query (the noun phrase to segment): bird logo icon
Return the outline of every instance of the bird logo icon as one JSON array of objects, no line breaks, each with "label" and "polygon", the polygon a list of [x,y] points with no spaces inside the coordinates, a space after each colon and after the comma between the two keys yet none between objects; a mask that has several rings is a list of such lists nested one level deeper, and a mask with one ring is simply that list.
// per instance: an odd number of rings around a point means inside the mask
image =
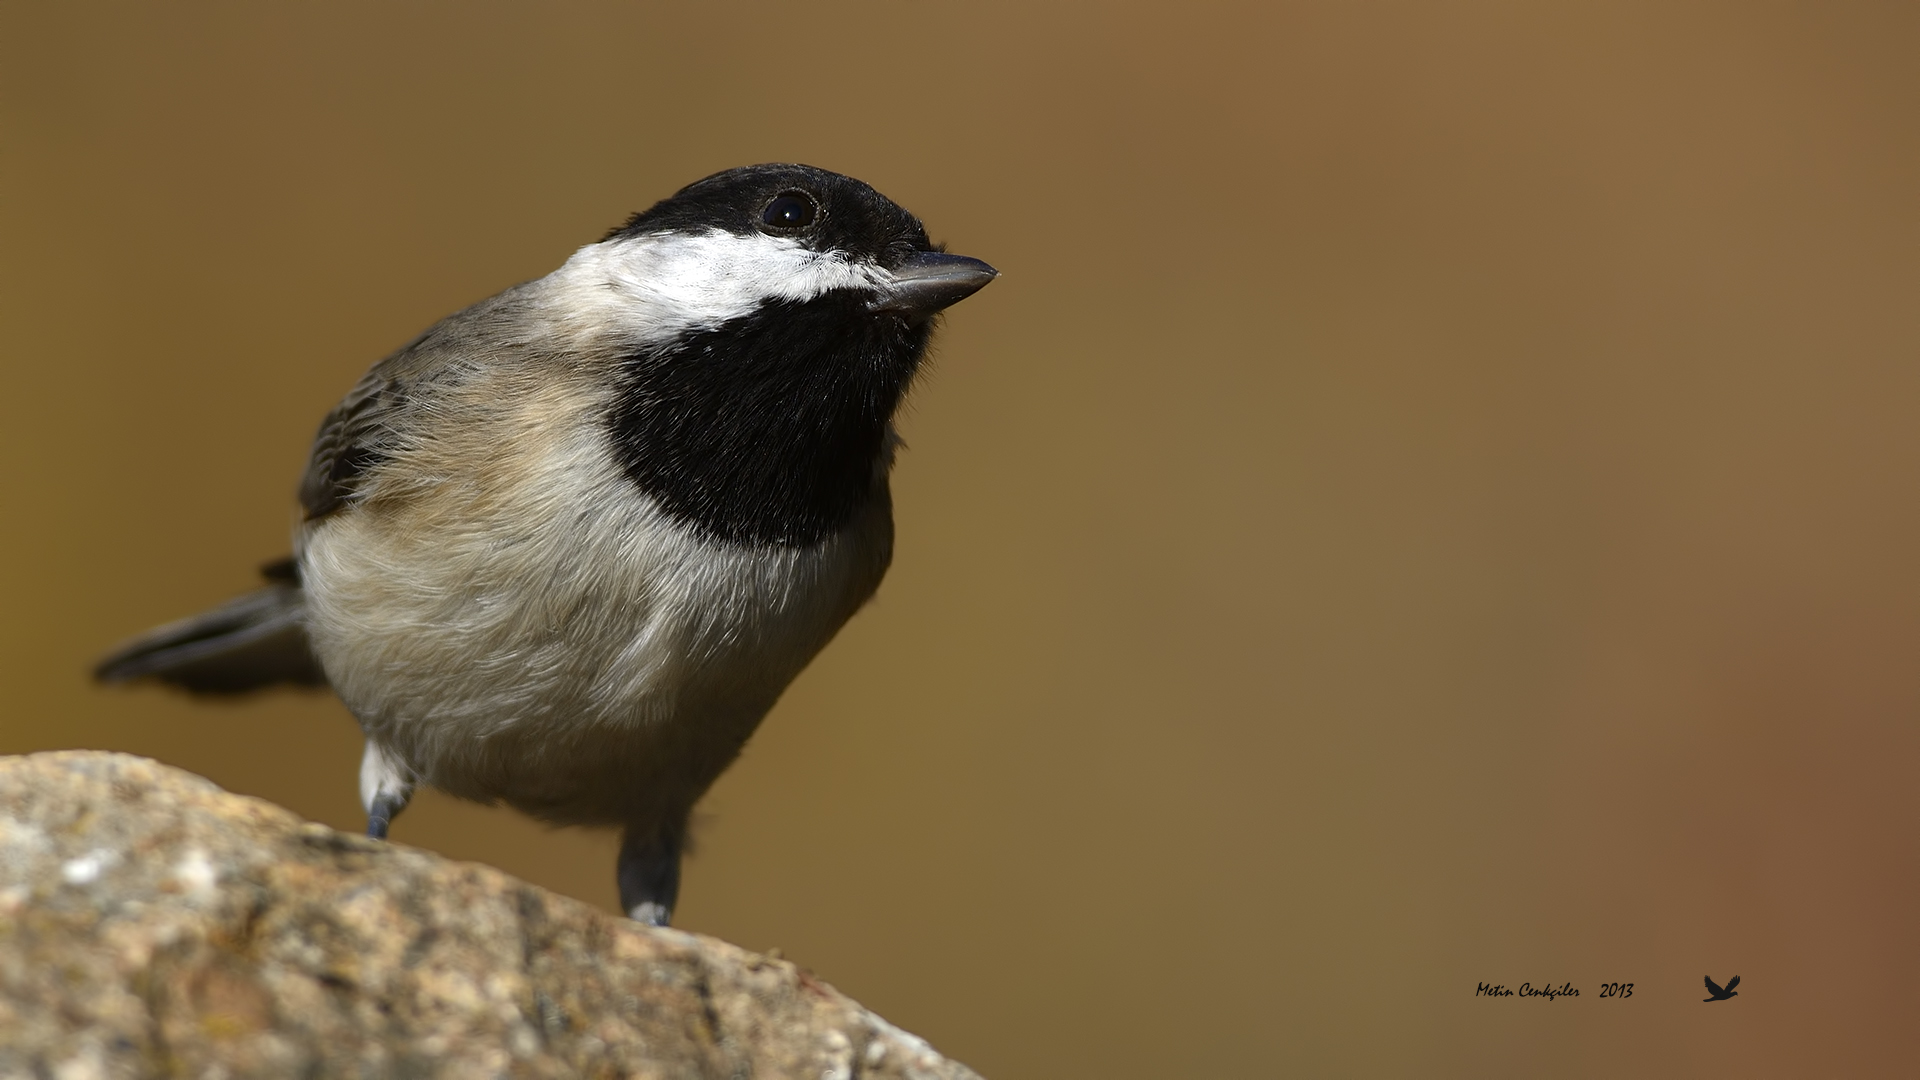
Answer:
[{"label": "bird logo icon", "polygon": [[1735,989],[1740,981],[1740,977],[1736,976],[1731,979],[1724,988],[1715,983],[1710,976],[1705,978],[1705,987],[1711,996],[1702,1001],[1707,1002],[1725,1001],[1737,995]]}]

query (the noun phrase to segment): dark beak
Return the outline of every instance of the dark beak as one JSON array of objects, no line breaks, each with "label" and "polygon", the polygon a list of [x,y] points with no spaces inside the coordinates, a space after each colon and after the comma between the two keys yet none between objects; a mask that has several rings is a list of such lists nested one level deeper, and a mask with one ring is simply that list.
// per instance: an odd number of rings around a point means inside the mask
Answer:
[{"label": "dark beak", "polygon": [[998,272],[985,262],[970,257],[934,252],[922,252],[913,255],[893,270],[893,281],[886,291],[872,302],[871,310],[902,312],[923,317],[932,315],[971,295],[998,276]]}]

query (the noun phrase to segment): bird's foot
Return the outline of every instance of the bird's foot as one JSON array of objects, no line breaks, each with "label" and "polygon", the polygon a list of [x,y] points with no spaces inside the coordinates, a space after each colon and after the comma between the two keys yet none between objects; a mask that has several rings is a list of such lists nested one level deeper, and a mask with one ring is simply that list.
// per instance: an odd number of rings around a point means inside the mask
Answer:
[{"label": "bird's foot", "polygon": [[392,820],[406,804],[405,801],[387,796],[379,796],[372,800],[368,810],[367,836],[374,839],[387,840]]},{"label": "bird's foot", "polygon": [[414,789],[413,774],[393,756],[369,739],[364,753],[360,778],[361,796],[368,815],[367,836],[376,839],[386,840],[392,820],[408,805]]},{"label": "bird's foot", "polygon": [[671,911],[667,906],[656,901],[644,901],[630,908],[628,914],[633,920],[647,926],[664,927],[670,925]]},{"label": "bird's foot", "polygon": [[684,825],[678,827],[642,829],[629,828],[624,837],[617,865],[617,875],[622,909],[634,920],[646,925],[662,927],[669,925],[678,890]]}]

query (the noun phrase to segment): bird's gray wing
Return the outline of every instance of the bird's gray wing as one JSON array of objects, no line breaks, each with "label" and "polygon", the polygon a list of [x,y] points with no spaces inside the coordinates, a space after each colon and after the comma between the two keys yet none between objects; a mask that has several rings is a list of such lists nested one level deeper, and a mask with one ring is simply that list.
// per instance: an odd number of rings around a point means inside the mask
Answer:
[{"label": "bird's gray wing", "polygon": [[403,383],[386,370],[393,357],[371,369],[327,416],[318,431],[299,490],[299,499],[308,521],[328,516],[348,502],[356,490],[361,477],[384,457],[386,421],[395,411],[406,408]]},{"label": "bird's gray wing", "polygon": [[1723,988],[1718,985],[1709,976],[1705,978],[1705,987],[1713,995],[1718,996],[1724,993]]},{"label": "bird's gray wing", "polygon": [[1736,988],[1740,981],[1740,977],[1736,975],[1730,980],[1725,989],[1729,992],[1733,991]]},{"label": "bird's gray wing", "polygon": [[317,433],[298,495],[308,522],[325,517],[349,503],[361,491],[369,473],[409,440],[417,423],[431,409],[434,396],[432,384],[472,373],[472,353],[484,349],[525,307],[518,299],[524,288],[514,288],[446,318],[373,366],[326,417]]}]

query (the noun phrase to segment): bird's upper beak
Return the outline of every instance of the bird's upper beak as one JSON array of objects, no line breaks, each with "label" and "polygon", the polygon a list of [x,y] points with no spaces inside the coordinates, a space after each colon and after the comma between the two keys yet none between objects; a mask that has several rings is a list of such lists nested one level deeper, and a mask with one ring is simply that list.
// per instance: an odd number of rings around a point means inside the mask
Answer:
[{"label": "bird's upper beak", "polygon": [[998,276],[998,272],[984,261],[968,257],[937,252],[919,252],[892,270],[892,280],[870,305],[873,311],[896,311],[924,317],[934,314],[971,295]]}]

